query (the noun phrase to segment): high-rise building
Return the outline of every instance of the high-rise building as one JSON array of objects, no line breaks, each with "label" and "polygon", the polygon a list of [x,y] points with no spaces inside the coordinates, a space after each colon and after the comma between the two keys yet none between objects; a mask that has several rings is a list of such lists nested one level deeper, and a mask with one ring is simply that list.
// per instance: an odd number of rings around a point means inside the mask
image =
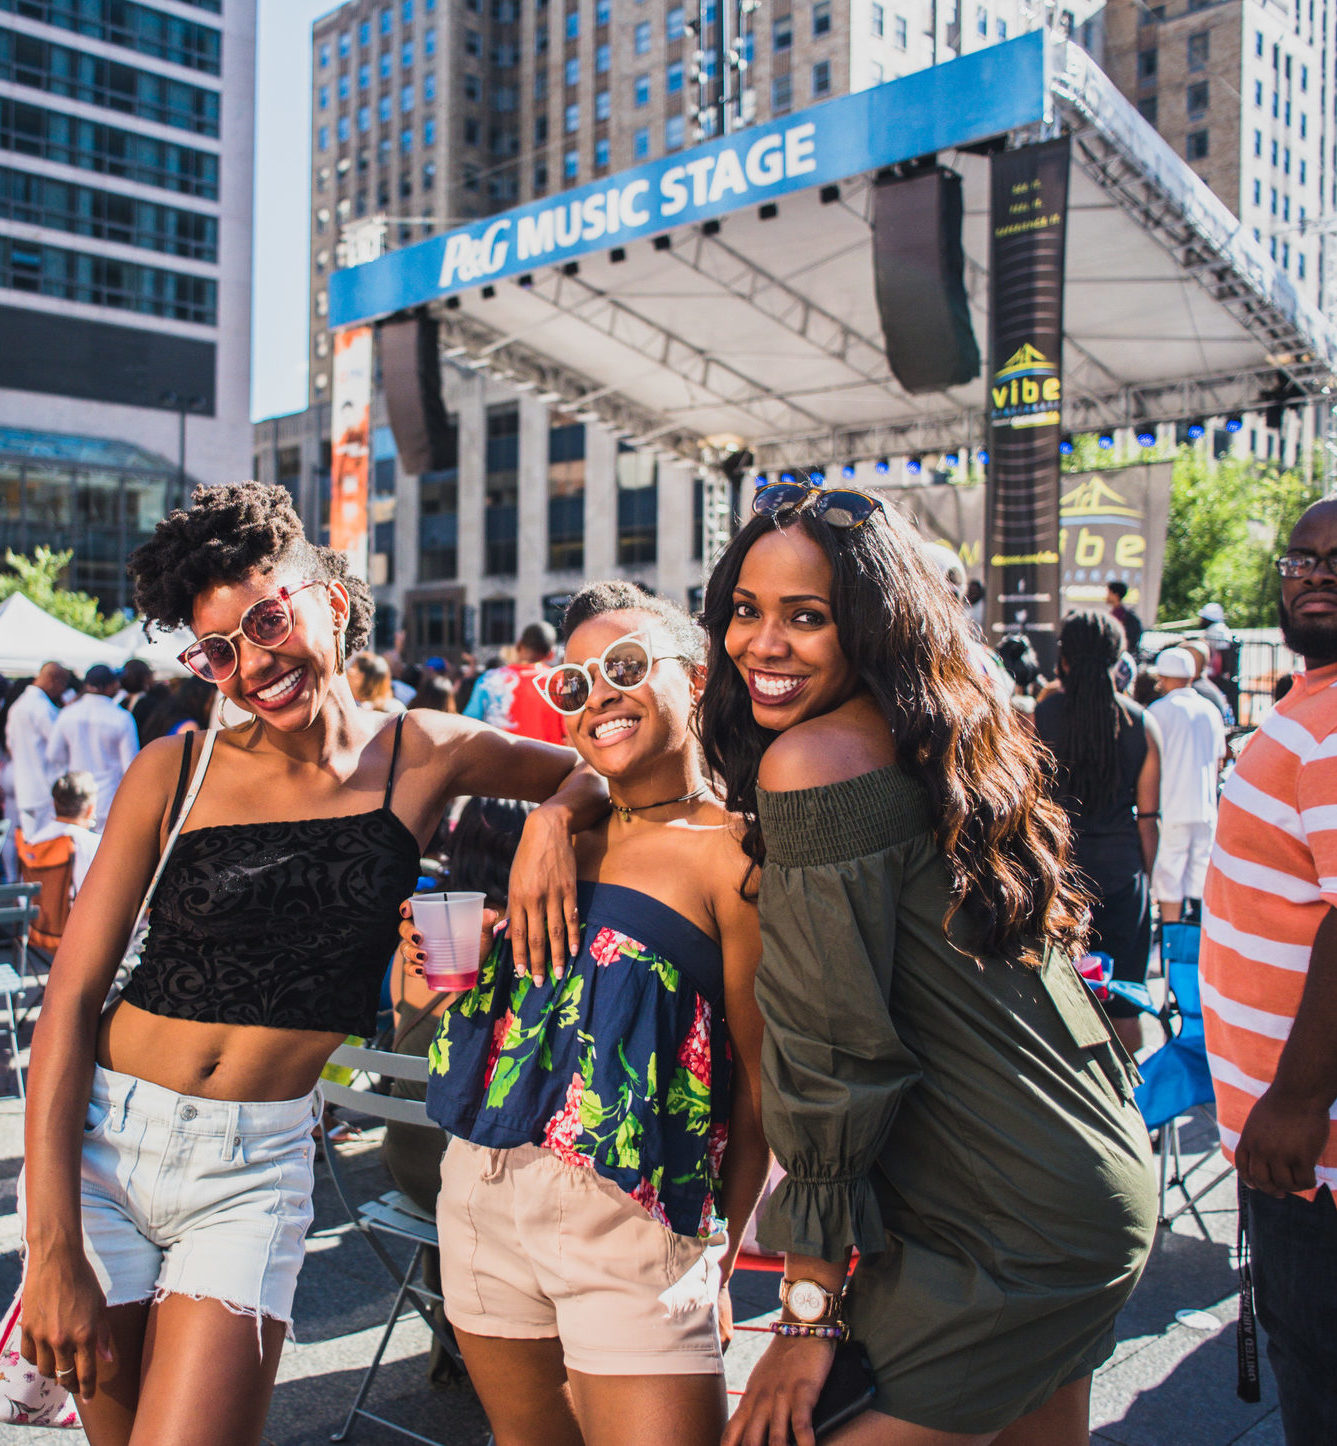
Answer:
[{"label": "high-rise building", "polygon": [[241,479],[250,467],[249,385],[255,0],[0,0],[0,545],[26,550],[38,544],[73,548],[72,584],[96,592],[108,607],[125,603],[124,554],[177,499],[183,478]]},{"label": "high-rise building", "polygon": [[1116,84],[1265,247],[1300,295],[1331,313],[1334,278],[1325,274],[1325,232],[1333,211],[1332,119],[1335,18],[1329,5],[1280,4],[1278,0],[1170,0],[1160,5],[1138,0],[1110,0],[1105,11],[1105,68]]},{"label": "high-rise building", "polygon": [[[891,79],[1016,36],[1036,22],[1028,0],[986,0],[963,8],[927,0],[701,0],[349,0],[313,26],[310,408],[304,415],[262,422],[257,429],[257,470],[292,487],[312,531],[321,536],[329,517],[327,420],[333,369],[326,286],[330,270],[370,254],[687,148],[699,140]],[[536,615],[559,615],[561,601],[582,578],[624,574],[687,603],[694,600],[701,569],[702,489],[691,468],[678,459],[631,451],[586,417],[554,411],[542,396],[447,366],[445,399],[456,428],[456,466],[421,478],[401,477],[381,398],[374,401],[370,563],[383,646],[403,627],[411,653],[501,645]],[[1064,27],[1092,46],[1096,4],[1086,0],[1060,15]]]}]

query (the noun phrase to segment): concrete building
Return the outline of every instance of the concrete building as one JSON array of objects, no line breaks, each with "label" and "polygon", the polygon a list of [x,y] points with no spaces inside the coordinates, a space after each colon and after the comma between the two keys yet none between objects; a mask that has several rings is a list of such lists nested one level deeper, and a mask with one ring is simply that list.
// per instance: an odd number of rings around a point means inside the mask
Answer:
[{"label": "concrete building", "polygon": [[177,498],[183,473],[210,479],[243,478],[251,458],[249,403],[255,0],[180,0],[72,6],[67,0],[10,0],[0,7],[0,387],[0,545],[26,549],[38,543],[75,549],[72,583],[98,593],[107,607],[125,603],[123,556]]},{"label": "concrete building", "polygon": [[[326,287],[330,270],[429,234],[684,149],[698,140],[890,79],[1021,34],[1035,13],[1023,0],[973,0],[961,8],[922,0],[696,0],[349,0],[313,26],[310,408],[257,426],[256,474],[294,487],[314,535],[324,535],[328,518],[328,408],[333,371]],[[562,415],[542,393],[516,391],[447,365],[442,386],[456,436],[456,466],[421,478],[401,475],[379,397],[374,403],[371,551],[382,647],[402,628],[411,657],[465,646],[494,649],[539,615],[560,616],[560,603],[583,578],[623,574],[691,605],[699,596],[703,503],[694,470],[675,458],[631,451],[587,417]],[[1063,11],[1060,22],[1098,50],[1095,3]]]},{"label": "concrete building", "polygon": [[1334,301],[1327,229],[1333,210],[1332,114],[1334,82],[1334,19],[1329,6],[1292,7],[1275,0],[1173,0],[1149,6],[1140,0],[1110,0],[1105,11],[1105,70],[1141,112],[1267,248],[1300,294],[1330,313]]}]

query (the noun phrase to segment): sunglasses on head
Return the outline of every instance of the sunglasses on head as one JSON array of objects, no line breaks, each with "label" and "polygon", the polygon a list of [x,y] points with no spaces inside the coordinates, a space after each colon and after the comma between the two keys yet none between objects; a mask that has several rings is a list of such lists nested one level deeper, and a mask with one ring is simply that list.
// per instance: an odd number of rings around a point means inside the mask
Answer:
[{"label": "sunglasses on head", "polygon": [[[630,691],[645,683],[656,661],[683,657],[675,653],[656,653],[645,634],[631,633],[612,641],[595,662],[594,667],[610,686],[621,691]],[[565,715],[576,715],[586,707],[594,686],[594,675],[586,664],[562,663],[535,677],[532,681],[539,693],[554,710]]]},{"label": "sunglasses on head", "polygon": [[851,488],[828,489],[809,483],[776,482],[757,488],[753,501],[753,514],[775,517],[799,508],[815,494],[818,499],[811,508],[811,515],[833,527],[844,530],[854,529],[866,523],[875,511],[884,511],[882,500]]},{"label": "sunglasses on head", "polygon": [[296,594],[311,586],[326,585],[320,580],[308,580],[292,588],[280,587],[274,595],[263,598],[248,607],[242,616],[239,627],[230,634],[212,633],[204,635],[178,655],[178,660],[204,681],[217,684],[230,679],[240,664],[235,639],[242,636],[257,647],[268,650],[281,646],[290,637],[294,624],[292,601]]}]

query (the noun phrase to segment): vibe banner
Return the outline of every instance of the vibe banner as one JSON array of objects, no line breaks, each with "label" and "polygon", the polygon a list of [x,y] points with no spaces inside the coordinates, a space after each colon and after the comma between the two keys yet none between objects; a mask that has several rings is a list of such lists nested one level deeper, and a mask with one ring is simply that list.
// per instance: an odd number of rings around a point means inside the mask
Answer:
[{"label": "vibe banner", "polygon": [[1059,521],[1063,294],[1070,141],[1065,138],[994,154],[991,165],[990,439],[986,506],[985,551],[987,604],[986,633],[991,642],[1009,632],[1026,631],[1047,671],[1053,667],[1060,614],[1060,554]]},{"label": "vibe banner", "polygon": [[372,327],[356,327],[335,334],[332,397],[330,546],[347,557],[351,572],[365,579],[368,571],[368,518],[370,451],[370,420],[373,344]]}]

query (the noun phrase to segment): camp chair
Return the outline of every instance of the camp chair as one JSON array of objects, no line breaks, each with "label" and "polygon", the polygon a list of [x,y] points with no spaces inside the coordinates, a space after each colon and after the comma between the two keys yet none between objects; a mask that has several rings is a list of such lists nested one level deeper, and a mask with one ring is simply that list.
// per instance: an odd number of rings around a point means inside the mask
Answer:
[{"label": "camp chair", "polygon": [[[1161,930],[1161,956],[1167,986],[1165,1003],[1157,1008],[1145,986],[1111,979],[1108,989],[1159,1019],[1167,1039],[1164,1045],[1138,1065],[1144,1080],[1134,1095],[1149,1131],[1160,1130],[1158,1223],[1167,1223],[1190,1212],[1205,1236],[1210,1239],[1196,1202],[1230,1173],[1230,1166],[1215,1172],[1207,1182],[1191,1189],[1189,1181],[1214,1163],[1211,1150],[1185,1169],[1180,1150],[1180,1121],[1195,1112],[1215,1126],[1214,1095],[1205,1046],[1198,966],[1201,927],[1198,923],[1163,923]],[[1184,1199],[1174,1210],[1168,1209],[1168,1196],[1176,1188]]]},{"label": "camp chair", "polygon": [[[361,1416],[428,1446],[441,1444],[366,1409],[364,1405],[393,1331],[408,1305],[415,1309],[461,1371],[465,1369],[456,1343],[448,1328],[444,1333],[431,1316],[430,1302],[441,1302],[441,1295],[422,1284],[421,1263],[425,1251],[438,1245],[436,1222],[403,1193],[394,1189],[355,1205],[339,1162],[339,1146],[327,1137],[324,1152],[332,1183],[344,1210],[396,1283],[396,1295],[371,1362],[363,1376],[343,1425],[330,1439],[337,1442],[349,1439],[355,1419]],[[430,1127],[424,1104],[373,1091],[368,1075],[373,1073],[386,1082],[394,1079],[423,1083],[428,1079],[427,1058],[343,1044],[331,1056],[330,1064],[354,1071],[354,1083],[344,1084],[323,1078],[321,1086],[327,1104],[344,1107],[366,1117]],[[386,1240],[405,1242],[412,1248],[406,1268],[387,1247]]]},{"label": "camp chair", "polygon": [[64,835],[36,843],[29,843],[19,829],[16,839],[21,881],[27,884],[40,886],[38,901],[39,915],[28,931],[28,947],[44,956],[48,966],[60,942],[72,906],[75,853],[74,840]]}]

